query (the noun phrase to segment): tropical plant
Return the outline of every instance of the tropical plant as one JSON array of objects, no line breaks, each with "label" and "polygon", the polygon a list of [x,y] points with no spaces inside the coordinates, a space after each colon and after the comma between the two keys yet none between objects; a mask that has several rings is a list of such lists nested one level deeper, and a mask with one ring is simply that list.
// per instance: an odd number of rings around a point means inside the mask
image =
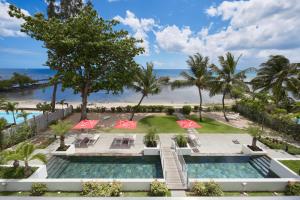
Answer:
[{"label": "tropical plant", "polygon": [[38,103],[36,106],[37,109],[41,111],[42,111],[43,115],[44,114],[48,112],[51,111],[51,104],[46,103],[48,102],[44,102],[42,103]]},{"label": "tropical plant", "polygon": [[164,182],[160,182],[156,180],[154,181],[150,184],[150,195],[153,196],[167,196],[167,195],[169,191],[166,184]]},{"label": "tropical plant", "polygon": [[14,72],[13,75],[10,80],[11,80],[12,84],[18,85],[21,88],[25,86],[27,86],[37,82],[37,81],[31,79],[29,76],[21,74]]},{"label": "tropical plant", "polygon": [[61,108],[64,109],[64,105],[68,106],[68,103],[65,102],[65,99],[63,99],[58,102],[56,103],[59,104],[63,107]]},{"label": "tropical plant", "polygon": [[28,177],[31,173],[31,169],[29,165],[29,161],[34,160],[39,160],[44,163],[46,163],[46,158],[45,154],[41,153],[38,153],[34,154],[34,152],[36,149],[35,145],[31,143],[27,142],[25,142],[20,144],[19,144],[14,152],[15,153],[8,154],[7,159],[7,161],[14,160],[23,161],[25,166],[24,171],[25,176]]},{"label": "tropical plant", "polygon": [[247,129],[248,134],[249,134],[253,137],[252,140],[252,144],[251,146],[255,148],[257,147],[257,141],[260,136],[261,138],[261,133],[262,133],[259,127],[255,126],[249,126]]},{"label": "tropical plant", "polygon": [[278,105],[280,101],[285,99],[291,94],[296,98],[300,98],[300,63],[292,63],[285,57],[281,55],[275,55],[270,57],[267,62],[261,64],[259,69],[257,75],[251,82],[254,88],[263,91],[272,93],[275,99],[275,103]]},{"label": "tropical plant", "polygon": [[27,123],[28,115],[29,117],[30,113],[28,113],[23,110],[21,112],[17,114],[17,118],[23,118],[25,123]]},{"label": "tropical plant", "polygon": [[3,148],[4,142],[4,136],[2,131],[4,130],[7,125],[7,123],[6,119],[2,118],[0,118],[0,149],[1,151],[4,147]]},{"label": "tropical plant", "polygon": [[157,145],[158,136],[157,135],[157,130],[153,128],[151,128],[151,130],[150,128],[144,138],[144,142],[147,147],[156,147]]},{"label": "tropical plant", "polygon": [[46,184],[40,183],[32,183],[31,190],[31,195],[34,196],[40,196],[44,195],[47,191],[48,189]]},{"label": "tropical plant", "polygon": [[18,110],[17,105],[19,104],[16,102],[6,102],[6,104],[4,106],[5,111],[6,111],[8,115],[10,111],[11,112],[13,117],[14,123],[15,125],[16,123],[16,119],[15,114]]},{"label": "tropical plant", "polygon": [[186,136],[183,135],[183,134],[180,134],[176,135],[176,136],[175,140],[177,145],[179,146],[177,147],[187,147],[187,140]]},{"label": "tropical plant", "polygon": [[200,182],[195,182],[191,190],[194,194],[194,195],[199,196],[223,196],[223,192],[221,188],[217,183],[213,182],[202,183]]},{"label": "tropical plant", "polygon": [[143,41],[131,37],[127,31],[115,28],[118,23],[116,20],[106,20],[99,16],[96,10],[90,5],[84,6],[75,17],[68,18],[67,20],[59,20],[54,18],[50,20],[46,19],[43,14],[39,13],[35,15],[25,15],[21,10],[10,3],[9,12],[10,16],[18,18],[22,18],[24,22],[21,29],[31,37],[43,42],[48,51],[48,60],[46,65],[60,74],[63,88],[69,87],[73,89],[74,93],[79,93],[82,99],[81,114],[81,120],[87,119],[87,112],[88,96],[92,93],[100,91],[106,91],[115,94],[122,92],[125,86],[129,85],[133,80],[133,75],[139,67],[134,58],[145,50],[137,44]]},{"label": "tropical plant", "polygon": [[[185,115],[189,115],[190,114],[192,110],[191,106],[187,105],[186,105],[182,107],[182,113]],[[202,117],[201,116],[201,118],[202,118]]]},{"label": "tropical plant", "polygon": [[70,122],[66,121],[58,121],[58,123],[56,124],[51,125],[50,127],[51,129],[54,133],[56,135],[60,136],[60,145],[59,149],[61,150],[65,150],[66,147],[65,142],[65,136],[71,128],[72,126]]},{"label": "tropical plant", "polygon": [[300,194],[300,182],[289,182],[286,187],[285,194],[291,196],[289,195],[294,195],[299,196]]},{"label": "tropical plant", "polygon": [[181,76],[185,79],[183,80],[177,80],[172,83],[171,86],[172,89],[180,88],[185,87],[196,86],[198,90],[199,94],[199,118],[201,122],[202,120],[202,90],[208,88],[208,85],[211,78],[211,74],[208,68],[209,63],[209,59],[208,57],[204,57],[198,53],[193,56],[189,56],[189,60],[188,58],[187,63],[189,65],[190,69],[189,71],[185,71],[181,72]]},{"label": "tropical plant", "polygon": [[137,71],[137,72],[134,76],[134,82],[128,87],[142,94],[142,96],[140,100],[136,106],[131,110],[133,110],[131,115],[130,120],[133,120],[134,115],[137,110],[145,97],[147,97],[150,95],[154,95],[160,93],[161,91],[162,86],[168,82],[169,78],[167,77],[157,77],[153,70],[153,63],[146,63],[146,68],[143,67]]},{"label": "tropical plant", "polygon": [[83,196],[94,197],[115,197],[120,196],[121,192],[122,184],[118,182],[108,183],[87,182],[86,182],[82,184],[82,194]]},{"label": "tropical plant", "polygon": [[230,121],[229,120],[226,115],[225,107],[225,103],[224,101],[226,96],[232,97],[232,95],[233,91],[238,89],[240,91],[248,91],[249,89],[247,85],[245,84],[244,80],[246,77],[245,75],[248,71],[255,70],[255,68],[248,68],[243,70],[239,72],[236,72],[236,68],[238,64],[238,62],[241,56],[239,56],[236,60],[235,57],[229,51],[224,58],[224,56],[219,56],[219,62],[222,68],[218,68],[216,65],[212,64],[211,69],[214,74],[213,78],[210,82],[209,84],[210,86],[209,91],[210,89],[210,96],[213,96],[217,94],[222,94],[222,98],[223,114],[226,121]]}]

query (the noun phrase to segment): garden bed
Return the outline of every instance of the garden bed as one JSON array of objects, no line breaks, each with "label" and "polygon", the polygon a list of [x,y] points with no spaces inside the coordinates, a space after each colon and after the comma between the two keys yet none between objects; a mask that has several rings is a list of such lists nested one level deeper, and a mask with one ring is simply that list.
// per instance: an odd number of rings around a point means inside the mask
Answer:
[{"label": "garden bed", "polygon": [[[0,169],[0,179],[17,179],[28,178],[29,176],[27,177],[25,176],[24,171],[24,167],[20,167],[16,168],[12,167],[5,167],[1,166]],[[35,167],[31,167],[31,172],[30,176],[38,169]]]},{"label": "garden bed", "polygon": [[299,148],[295,146],[279,140],[267,137],[263,138],[262,137],[258,140],[267,146],[272,149],[277,149],[286,150],[286,147],[288,147],[288,148],[287,152],[293,155],[300,155],[300,148]]}]

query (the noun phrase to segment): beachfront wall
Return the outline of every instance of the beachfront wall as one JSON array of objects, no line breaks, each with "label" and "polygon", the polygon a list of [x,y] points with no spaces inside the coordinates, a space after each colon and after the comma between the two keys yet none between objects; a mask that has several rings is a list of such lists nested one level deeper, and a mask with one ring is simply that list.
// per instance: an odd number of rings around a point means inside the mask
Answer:
[{"label": "beachfront wall", "polygon": [[262,179],[189,179],[189,189],[191,189],[195,183],[200,182],[207,182],[214,181],[215,183],[219,184],[223,191],[238,191],[242,192],[253,191],[268,191],[272,192],[285,191],[288,182],[298,182],[300,181],[299,177],[298,179],[294,178],[264,178]]},{"label": "beachfront wall", "polygon": [[[82,184],[85,182],[109,183],[114,182],[120,182],[122,185],[122,191],[150,191],[150,184],[156,179],[20,179],[0,179],[0,192],[5,191],[31,191],[31,185],[34,183],[42,183],[47,185],[48,191],[82,191]],[[157,179],[161,182],[164,182],[164,179]]]}]

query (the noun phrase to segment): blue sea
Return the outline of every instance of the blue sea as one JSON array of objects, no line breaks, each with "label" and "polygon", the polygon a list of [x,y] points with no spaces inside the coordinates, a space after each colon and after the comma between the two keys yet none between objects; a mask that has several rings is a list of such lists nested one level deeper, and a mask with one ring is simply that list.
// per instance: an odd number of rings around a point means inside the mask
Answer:
[{"label": "blue sea", "polygon": [[[143,101],[146,103],[169,103],[180,104],[199,103],[199,97],[198,90],[194,87],[190,87],[173,90],[169,86],[165,86],[159,95],[150,96]],[[125,89],[123,93],[118,95],[108,94],[104,91],[100,91],[96,93],[92,93],[89,97],[89,102],[106,103],[122,102],[127,103],[136,103],[140,99],[140,95],[131,90]],[[27,100],[50,101],[52,93],[52,86],[40,89],[35,89],[23,91],[18,91],[6,93],[0,93],[0,95],[10,100],[14,100],[27,101]],[[39,80],[48,78],[53,76],[55,72],[49,69],[45,68],[41,68],[37,69],[0,69],[0,75],[1,79],[7,79],[15,72],[28,75],[35,80]],[[63,91],[61,90],[61,86],[59,86],[57,96],[57,101],[64,99],[68,102],[77,102],[81,101],[80,94],[74,94],[71,88],[66,89]],[[155,73],[159,76],[169,76],[171,80],[181,79],[180,74],[184,69],[155,69]],[[211,98],[208,91],[203,91],[203,103],[221,103],[221,96],[217,95]],[[256,75],[252,73],[247,76],[248,79],[250,79]]]}]

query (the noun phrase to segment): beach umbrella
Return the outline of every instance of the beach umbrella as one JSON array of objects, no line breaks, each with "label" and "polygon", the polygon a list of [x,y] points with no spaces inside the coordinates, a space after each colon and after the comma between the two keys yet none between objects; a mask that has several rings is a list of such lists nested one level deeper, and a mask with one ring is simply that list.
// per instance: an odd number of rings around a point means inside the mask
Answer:
[{"label": "beach umbrella", "polygon": [[96,126],[99,121],[100,120],[83,120],[81,121],[72,128],[76,130],[88,129],[92,129]]},{"label": "beach umbrella", "polygon": [[185,129],[190,128],[202,128],[202,126],[200,126],[197,122],[190,120],[178,120],[177,122],[180,127],[183,128],[187,128]]},{"label": "beach umbrella", "polygon": [[137,122],[136,121],[124,120],[118,120],[115,125],[114,128],[121,129],[136,129],[137,125]]}]

